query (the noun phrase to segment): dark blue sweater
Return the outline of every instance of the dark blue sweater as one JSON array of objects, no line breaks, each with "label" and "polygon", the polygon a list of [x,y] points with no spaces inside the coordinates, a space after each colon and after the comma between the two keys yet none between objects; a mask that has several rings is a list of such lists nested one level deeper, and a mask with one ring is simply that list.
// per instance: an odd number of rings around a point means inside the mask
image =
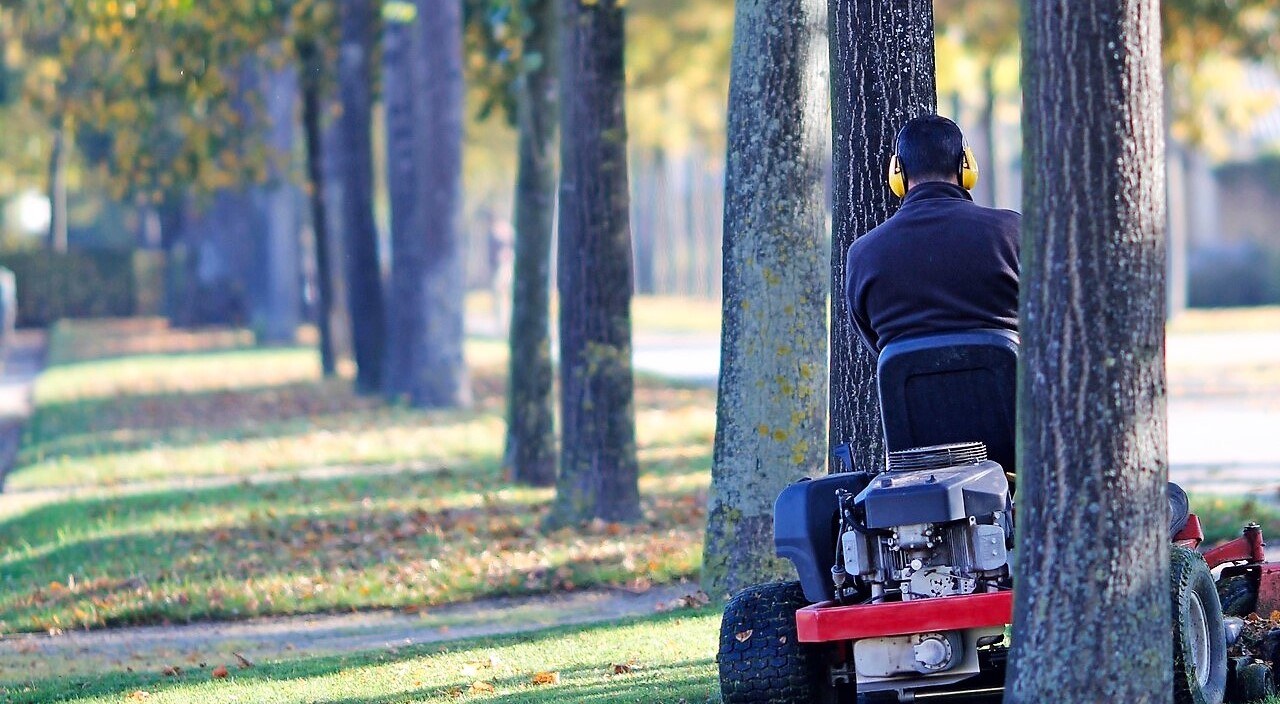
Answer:
[{"label": "dark blue sweater", "polygon": [[896,339],[930,333],[989,328],[1017,331],[1020,233],[1020,215],[1013,211],[979,207],[961,186],[932,181],[911,188],[896,215],[854,242],[848,251],[845,293],[851,322],[866,344],[877,353]]}]

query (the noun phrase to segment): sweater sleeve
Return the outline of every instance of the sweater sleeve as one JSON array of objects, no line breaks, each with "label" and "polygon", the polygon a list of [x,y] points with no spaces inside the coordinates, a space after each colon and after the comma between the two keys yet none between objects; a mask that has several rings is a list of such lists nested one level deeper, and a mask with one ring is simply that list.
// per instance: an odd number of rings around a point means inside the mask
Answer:
[{"label": "sweater sleeve", "polygon": [[878,338],[872,327],[865,308],[865,298],[862,294],[862,283],[854,265],[854,251],[852,246],[847,254],[845,292],[846,306],[850,323],[863,343],[874,357],[879,355]]}]

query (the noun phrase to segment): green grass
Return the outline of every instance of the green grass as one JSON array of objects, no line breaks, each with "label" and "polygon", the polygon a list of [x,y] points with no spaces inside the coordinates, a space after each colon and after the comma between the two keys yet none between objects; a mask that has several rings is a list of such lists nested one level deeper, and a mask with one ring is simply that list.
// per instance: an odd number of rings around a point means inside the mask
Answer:
[{"label": "green grass", "polygon": [[[37,407],[0,511],[0,633],[438,604],[494,596],[643,581],[664,582],[697,575],[714,418],[713,392],[642,379],[637,386],[638,445],[645,520],[636,526],[599,525],[544,535],[538,527],[553,494],[504,482],[499,467],[503,431],[499,349],[482,343],[471,348],[477,405],[466,411],[421,411],[354,396],[345,380],[322,381],[313,351],[301,349],[240,349],[114,357],[113,350],[139,348],[127,342],[107,343],[116,331],[108,324],[60,325],[52,342],[59,361],[38,381]],[[210,480],[193,486],[136,483],[161,479]],[[75,488],[45,499],[21,491]],[[152,344],[163,347],[168,338],[148,330]],[[106,349],[106,358],[96,359],[84,349]]]},{"label": "green grass", "polygon": [[[1271,545],[1280,545],[1280,504],[1261,502],[1253,499],[1204,495],[1189,496],[1191,509],[1200,519],[1207,543],[1211,544],[1239,537],[1242,527],[1249,522],[1256,522],[1262,527],[1264,538],[1269,536]],[[1278,555],[1271,555],[1274,561]]]},{"label": "green grass", "polygon": [[[55,702],[112,703],[135,701],[162,703],[244,702],[248,703],[319,702],[374,703],[480,701],[513,704],[633,702],[670,704],[720,701],[714,661],[719,614],[711,609],[660,615],[611,625],[559,629],[518,636],[469,640],[442,645],[419,646],[334,657],[257,664],[253,669],[238,669],[232,661],[187,667],[174,678],[155,672],[112,672],[96,678],[61,678],[0,684],[0,694],[15,703]],[[230,677],[214,680],[209,672],[220,663],[230,668]],[[555,684],[534,684],[538,673],[554,674]]]}]

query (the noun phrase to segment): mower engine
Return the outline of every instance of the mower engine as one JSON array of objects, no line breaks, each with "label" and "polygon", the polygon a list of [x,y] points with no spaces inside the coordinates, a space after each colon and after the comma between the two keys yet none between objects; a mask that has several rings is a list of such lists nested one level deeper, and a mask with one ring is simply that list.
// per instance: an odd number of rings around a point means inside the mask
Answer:
[{"label": "mower engine", "polygon": [[[844,490],[837,493],[840,522],[838,560],[831,570],[839,601],[858,594],[868,603],[927,600],[940,597],[1010,590],[1009,548],[1013,535],[1008,480],[1001,466],[986,459],[985,448],[979,443],[917,449],[890,454],[889,471],[878,475],[856,496]],[[980,632],[940,631],[859,640],[853,649],[858,683],[868,689],[899,685],[903,676],[974,673],[978,647],[1003,640],[1003,629],[985,629]]]},{"label": "mower engine", "polygon": [[869,591],[873,603],[895,596],[904,601],[1009,589],[1008,546],[1013,536],[1008,481],[1001,466],[986,459],[984,447],[979,443],[909,450],[890,454],[889,471],[878,476],[856,497],[845,491],[837,495],[841,520],[839,556],[833,573],[839,595]]}]

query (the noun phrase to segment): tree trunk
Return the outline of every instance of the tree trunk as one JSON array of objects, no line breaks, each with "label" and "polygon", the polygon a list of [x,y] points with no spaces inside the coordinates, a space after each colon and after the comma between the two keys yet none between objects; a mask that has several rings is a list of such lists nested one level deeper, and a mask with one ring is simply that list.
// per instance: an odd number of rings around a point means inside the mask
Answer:
[{"label": "tree trunk", "polygon": [[829,94],[824,80],[827,68],[826,4],[824,0],[741,0],[737,3],[730,88],[723,254],[724,262],[723,314],[717,420],[702,579],[703,589],[712,596],[733,593],[749,585],[783,578],[790,570],[773,552],[773,501],[789,482],[824,471],[826,451],[827,256],[825,231],[825,145],[830,129]]},{"label": "tree trunk", "polygon": [[406,398],[416,407],[456,407],[470,404],[471,394],[463,353],[463,301],[465,293],[465,265],[461,240],[463,100],[461,5],[456,2],[417,0],[415,12],[385,15],[384,74],[388,150],[388,184],[391,201],[391,267],[385,391],[390,398]]},{"label": "tree trunk", "polygon": [[854,240],[885,221],[899,205],[890,192],[885,178],[897,131],[909,118],[936,112],[933,20],[931,0],[888,0],[880,3],[861,0],[830,0],[833,137],[833,202],[831,280],[830,444],[852,442],[855,469],[879,470],[884,464],[883,436],[875,380],[876,358],[858,339],[849,321],[844,293],[847,250]]},{"label": "tree trunk", "polygon": [[338,76],[343,110],[341,119],[343,180],[342,197],[343,237],[346,256],[346,284],[355,360],[358,368],[355,388],[364,395],[382,391],[385,316],[377,233],[374,221],[372,185],[373,181],[371,119],[372,108],[370,59],[373,36],[372,3],[362,0],[343,0],[340,5],[341,39]]},{"label": "tree trunk", "polygon": [[1020,457],[1014,646],[1006,703],[1057,701],[1068,691],[1073,702],[1169,702],[1172,689],[1171,662],[1164,344],[1165,206],[1158,0],[1092,0],[1080,3],[1030,0],[1025,13],[1024,67],[1026,143],[1019,411]]},{"label": "tree trunk", "polygon": [[977,134],[979,143],[975,149],[978,155],[981,177],[973,192],[974,200],[980,204],[997,208],[999,172],[997,153],[997,143],[995,67],[998,59],[996,55],[984,56],[985,65],[982,71],[982,101],[977,118]]},{"label": "tree trunk", "polygon": [[48,182],[50,205],[50,216],[48,236],[48,247],[51,252],[64,253],[68,251],[68,212],[67,203],[66,132],[63,121],[60,117],[54,129],[49,165]]},{"label": "tree trunk", "polygon": [[298,46],[304,134],[305,138],[308,185],[308,197],[311,210],[314,239],[317,291],[316,316],[319,334],[319,347],[323,375],[327,378],[336,375],[336,356],[332,330],[333,284],[329,214],[325,197],[326,189],[324,143],[322,128],[322,78],[326,71],[319,49],[313,41],[303,39]]},{"label": "tree trunk", "polygon": [[632,277],[624,97],[624,14],[622,0],[601,0],[591,5],[575,0],[561,0],[561,87],[562,121],[558,277],[560,301],[560,352],[563,434],[557,492],[548,523],[554,527],[596,518],[612,521],[631,521],[640,517],[634,418],[631,330]]},{"label": "tree trunk", "polygon": [[[266,109],[261,128],[271,162],[269,183],[255,189],[266,227],[260,234],[264,278],[256,318],[260,342],[274,344],[288,344],[294,342],[301,317],[301,270],[300,252],[301,214],[299,210],[299,195],[291,179],[296,130],[296,108],[298,100],[299,80],[297,74],[289,68],[276,69],[264,66],[261,79],[262,95]],[[277,55],[284,50],[277,45],[272,52]]]},{"label": "tree trunk", "polygon": [[527,6],[534,27],[525,39],[525,54],[543,57],[540,64],[523,75],[518,96],[519,137],[515,203],[516,230],[505,463],[516,481],[536,486],[553,486],[556,475],[553,392],[553,369],[550,353],[549,306],[550,253],[555,202],[555,171],[554,146],[558,116],[556,50],[556,0],[536,0]]}]

